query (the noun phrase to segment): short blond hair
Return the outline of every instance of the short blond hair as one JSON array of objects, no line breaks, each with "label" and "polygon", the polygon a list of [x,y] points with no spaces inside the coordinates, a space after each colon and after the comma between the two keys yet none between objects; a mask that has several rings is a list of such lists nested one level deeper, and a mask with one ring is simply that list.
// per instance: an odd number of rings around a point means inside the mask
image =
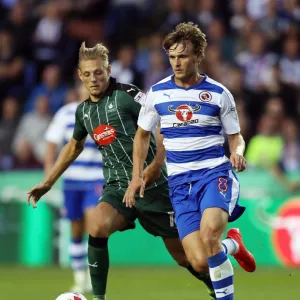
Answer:
[{"label": "short blond hair", "polygon": [[79,63],[83,60],[92,60],[97,58],[101,58],[106,65],[107,67],[109,63],[109,61],[108,57],[109,51],[102,43],[97,43],[94,47],[90,48],[86,47],[85,42],[83,42],[79,50]]},{"label": "short blond hair", "polygon": [[175,30],[167,35],[163,42],[163,46],[164,50],[168,53],[169,49],[175,44],[188,41],[192,43],[194,50],[195,54],[199,56],[200,59],[203,59],[205,55],[205,50],[207,46],[206,35],[199,29],[197,25],[191,22],[187,22],[189,23],[181,23],[176,26]]}]

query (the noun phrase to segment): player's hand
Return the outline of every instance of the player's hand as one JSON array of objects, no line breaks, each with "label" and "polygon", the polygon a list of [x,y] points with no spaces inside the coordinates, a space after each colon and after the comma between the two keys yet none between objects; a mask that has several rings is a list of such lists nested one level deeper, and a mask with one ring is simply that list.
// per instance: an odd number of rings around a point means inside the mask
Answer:
[{"label": "player's hand", "polygon": [[232,167],[236,169],[236,172],[242,172],[246,167],[246,159],[241,155],[236,153],[232,153],[230,157],[230,160]]},{"label": "player's hand", "polygon": [[43,195],[47,193],[51,188],[51,186],[45,183],[40,183],[32,188],[28,193],[27,200],[29,206],[31,201],[32,203],[33,208],[37,208],[37,203]]},{"label": "player's hand", "polygon": [[143,177],[145,184],[145,186],[149,186],[155,182],[157,180],[158,180],[161,174],[161,168],[151,163],[151,164],[144,169],[143,173]]},{"label": "player's hand", "polygon": [[139,194],[142,199],[144,195],[145,185],[145,183],[143,179],[141,178],[133,178],[129,185],[123,198],[123,203],[126,203],[126,207],[132,208],[135,204],[135,195],[138,190],[139,190]]}]

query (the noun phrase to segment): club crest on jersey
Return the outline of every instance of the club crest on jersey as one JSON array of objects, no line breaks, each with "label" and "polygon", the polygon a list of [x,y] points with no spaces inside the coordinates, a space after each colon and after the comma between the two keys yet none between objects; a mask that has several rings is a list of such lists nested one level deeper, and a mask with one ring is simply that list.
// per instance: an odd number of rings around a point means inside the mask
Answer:
[{"label": "club crest on jersey", "polygon": [[175,113],[176,116],[178,120],[179,120],[182,122],[186,122],[191,120],[193,116],[193,113],[200,110],[201,108],[202,107],[198,104],[193,106],[185,104],[179,106],[175,109],[172,108],[173,105],[169,105],[168,108],[169,111]]},{"label": "club crest on jersey", "polygon": [[103,146],[111,144],[116,138],[116,129],[113,127],[109,125],[100,125],[94,129],[93,134],[93,138],[97,144]]},{"label": "club crest on jersey", "polygon": [[210,102],[212,98],[212,95],[207,91],[202,91],[201,93],[200,91],[199,98],[200,100],[204,102]]}]

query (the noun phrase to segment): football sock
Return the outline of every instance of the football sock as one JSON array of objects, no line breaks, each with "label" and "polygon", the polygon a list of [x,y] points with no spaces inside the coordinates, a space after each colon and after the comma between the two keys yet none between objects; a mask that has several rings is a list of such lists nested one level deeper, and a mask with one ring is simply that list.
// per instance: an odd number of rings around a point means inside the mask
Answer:
[{"label": "football sock", "polygon": [[213,256],[208,258],[209,270],[210,275],[217,299],[228,300],[234,300],[233,272],[233,268],[226,254],[223,251]]},{"label": "football sock", "polygon": [[92,286],[93,290],[94,300],[106,300],[106,291],[107,281],[109,266],[109,256],[107,244],[108,240],[107,238],[94,238],[89,235],[88,248],[88,260]]},{"label": "football sock", "polygon": [[[207,272],[199,272],[195,271],[191,265],[186,269],[191,273],[191,274],[199,280],[203,282],[207,286],[208,290],[210,296],[214,296],[214,290],[210,276],[211,275]],[[211,298],[214,299],[216,298]]]},{"label": "football sock", "polygon": [[237,253],[239,248],[238,243],[234,240],[230,238],[226,238],[226,239],[222,241],[222,243],[223,251],[228,255],[232,255]]},{"label": "football sock", "polygon": [[82,239],[75,239],[73,238],[71,243],[69,247],[69,252],[71,260],[71,266],[74,274],[74,278],[75,284],[79,286],[83,286],[85,282],[86,276],[86,270],[87,266],[86,261],[86,255],[87,255],[86,251],[86,247],[84,243],[83,244]]}]

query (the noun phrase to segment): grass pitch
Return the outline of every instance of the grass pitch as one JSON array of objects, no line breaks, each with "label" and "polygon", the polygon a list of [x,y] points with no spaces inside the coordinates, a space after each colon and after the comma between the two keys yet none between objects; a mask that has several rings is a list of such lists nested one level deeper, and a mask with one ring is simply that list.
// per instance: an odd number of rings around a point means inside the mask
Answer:
[{"label": "grass pitch", "polygon": [[[172,300],[176,299],[189,300],[208,300],[207,294],[203,284],[192,277],[188,272],[181,268],[177,267],[112,267],[109,274],[108,290],[107,291],[108,300]],[[54,300],[59,293],[66,292],[71,285],[72,281],[72,274],[70,270],[55,268],[44,268],[32,269],[10,266],[0,266],[0,300],[7,300],[21,299],[28,300]],[[268,269],[260,268],[256,272],[251,274],[245,272],[239,268],[235,268],[235,288],[236,294],[235,299],[240,300],[282,300],[299,299],[300,291],[300,269]],[[90,300],[92,295],[84,295]]]}]

